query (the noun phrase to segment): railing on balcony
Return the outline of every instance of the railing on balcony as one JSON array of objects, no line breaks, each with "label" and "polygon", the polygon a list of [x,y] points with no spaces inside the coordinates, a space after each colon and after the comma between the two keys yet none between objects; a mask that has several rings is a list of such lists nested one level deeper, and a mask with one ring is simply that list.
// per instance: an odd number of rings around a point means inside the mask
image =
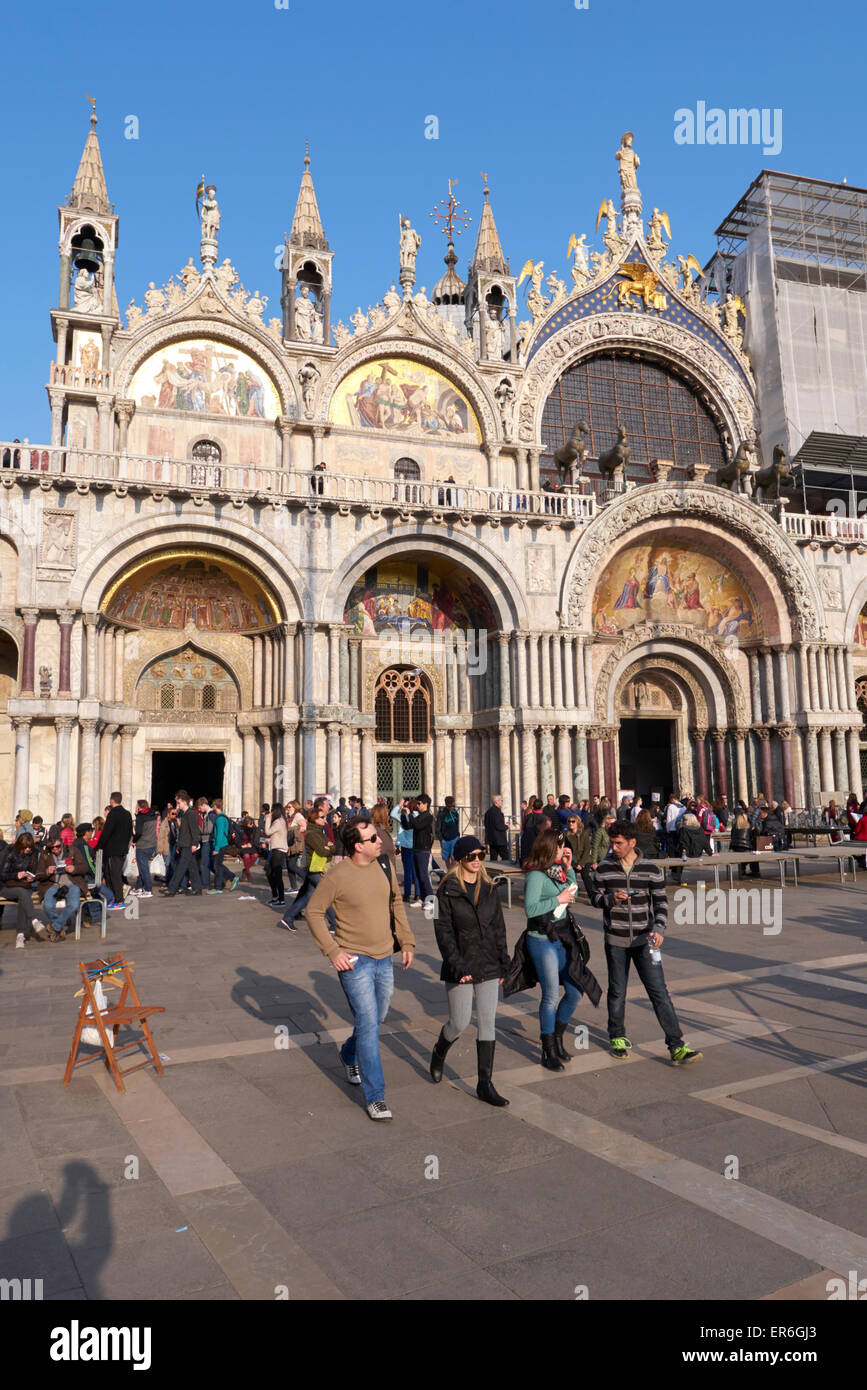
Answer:
[{"label": "railing on balcony", "polygon": [[86,481],[96,486],[124,485],[136,490],[196,493],[215,496],[242,494],[325,503],[391,508],[409,511],[439,511],[463,514],[498,513],[588,521],[596,514],[597,502],[593,495],[470,486],[454,483],[350,476],[322,470],[304,471],[177,459],[85,450],[69,446],[35,446],[14,441],[0,444],[0,468],[26,476],[34,474],[75,482]]},{"label": "railing on balcony", "polygon": [[820,515],[784,512],[782,516],[783,529],[789,534],[799,539],[844,543],[867,544],[867,518],[852,518],[835,515]]}]

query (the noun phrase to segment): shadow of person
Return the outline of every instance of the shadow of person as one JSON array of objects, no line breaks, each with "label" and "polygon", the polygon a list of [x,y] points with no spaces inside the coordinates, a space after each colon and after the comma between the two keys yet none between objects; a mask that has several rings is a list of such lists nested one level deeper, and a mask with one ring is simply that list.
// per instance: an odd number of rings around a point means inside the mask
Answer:
[{"label": "shadow of person", "polygon": [[[87,1298],[98,1301],[105,1297],[98,1277],[111,1256],[114,1244],[111,1210],[111,1190],[91,1165],[76,1160],[66,1163],[63,1174],[63,1188],[58,1201],[53,1203],[46,1193],[35,1193],[22,1199],[8,1216],[6,1240],[0,1244],[0,1273],[5,1277],[21,1277],[21,1271],[5,1269],[4,1246],[9,1242],[52,1230],[52,1208],[57,1217],[66,1245],[77,1269],[79,1265],[78,1256],[88,1251]],[[79,1238],[70,1239],[65,1230],[74,1222]]]},{"label": "shadow of person", "polygon": [[248,967],[240,965],[237,969],[238,979],[232,986],[230,997],[233,1002],[257,1020],[268,1023],[288,1019],[292,1013],[309,1013],[319,1020],[325,1019],[325,1010],[317,997],[278,977],[262,974]]}]

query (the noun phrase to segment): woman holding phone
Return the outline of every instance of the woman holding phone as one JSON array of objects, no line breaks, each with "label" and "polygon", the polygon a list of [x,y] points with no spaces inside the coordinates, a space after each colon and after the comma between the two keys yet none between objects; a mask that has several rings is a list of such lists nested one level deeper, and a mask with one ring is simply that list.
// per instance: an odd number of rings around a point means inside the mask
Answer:
[{"label": "woman holding phone", "polygon": [[562,832],[547,830],[539,833],[523,866],[526,874],[525,895],[527,929],[516,945],[513,967],[505,982],[504,995],[509,995],[538,982],[541,988],[539,1015],[543,1066],[551,1071],[562,1071],[571,1057],[563,1044],[563,1037],[583,992],[597,1005],[601,994],[598,984],[587,969],[579,938],[569,912],[577,891],[577,879],[571,863],[572,855]]}]

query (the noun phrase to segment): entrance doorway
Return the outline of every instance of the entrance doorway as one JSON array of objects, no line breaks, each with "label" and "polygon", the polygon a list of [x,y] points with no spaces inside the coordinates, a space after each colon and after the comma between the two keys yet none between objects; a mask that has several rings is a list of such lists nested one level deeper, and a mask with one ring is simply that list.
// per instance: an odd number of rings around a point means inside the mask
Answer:
[{"label": "entrance doorway", "polygon": [[390,807],[405,798],[418,796],[424,790],[423,775],[423,754],[400,754],[378,753],[377,758],[377,794],[385,797]]},{"label": "entrance doorway", "polygon": [[646,805],[650,805],[652,792],[659,792],[662,805],[674,788],[673,741],[674,721],[655,718],[621,718],[619,736],[620,770],[620,788],[633,789],[636,794],[642,796]]},{"label": "entrance doorway", "polygon": [[185,789],[193,799],[203,795],[212,800],[223,795],[225,763],[225,754],[221,752],[203,752],[170,751],[153,753],[150,804],[161,812],[169,800],[173,800],[178,789]]}]

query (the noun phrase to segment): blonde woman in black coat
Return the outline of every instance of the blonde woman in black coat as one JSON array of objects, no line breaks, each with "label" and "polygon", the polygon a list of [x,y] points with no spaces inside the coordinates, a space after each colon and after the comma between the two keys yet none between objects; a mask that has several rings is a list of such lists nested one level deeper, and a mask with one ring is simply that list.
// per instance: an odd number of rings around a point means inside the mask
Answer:
[{"label": "blonde woman in black coat", "polygon": [[443,960],[441,978],[445,983],[449,1006],[449,1020],[443,1027],[432,1054],[430,1072],[434,1083],[442,1081],[444,1056],[469,1024],[474,1001],[478,1020],[477,1052],[478,1066],[477,1097],[489,1104],[501,1107],[510,1103],[498,1094],[492,1083],[496,1014],[500,985],[510,965],[502,907],[497,890],[483,867],[484,847],[474,836],[459,837],[454,848],[455,867],[444,877],[437,890],[436,938]]}]

